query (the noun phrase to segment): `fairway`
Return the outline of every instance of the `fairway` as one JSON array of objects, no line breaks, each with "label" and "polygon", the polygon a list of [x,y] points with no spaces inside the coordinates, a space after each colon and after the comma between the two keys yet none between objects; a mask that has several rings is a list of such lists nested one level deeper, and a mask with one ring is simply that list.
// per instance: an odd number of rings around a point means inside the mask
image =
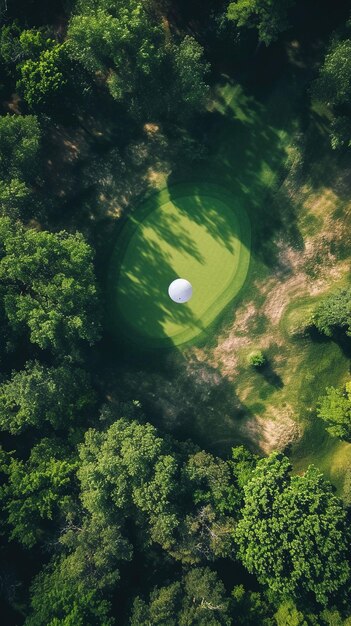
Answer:
[{"label": "fairway", "polygon": [[[193,340],[202,334],[240,290],[246,278],[250,257],[250,225],[246,212],[229,192],[219,186],[206,184],[192,185],[175,185],[157,194],[138,207],[133,215],[128,217],[117,239],[109,273],[110,316],[112,330],[151,347],[179,345]],[[175,304],[168,296],[168,285],[178,277],[187,279],[193,285],[193,297],[187,304]]]}]

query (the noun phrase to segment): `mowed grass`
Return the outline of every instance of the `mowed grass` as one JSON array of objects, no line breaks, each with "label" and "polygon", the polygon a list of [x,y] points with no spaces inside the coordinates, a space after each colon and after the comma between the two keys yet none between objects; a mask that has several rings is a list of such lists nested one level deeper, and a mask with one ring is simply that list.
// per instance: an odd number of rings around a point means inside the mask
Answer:
[{"label": "mowed grass", "polygon": [[[121,333],[121,320],[123,325],[122,333],[137,341],[155,348],[164,346],[184,344],[205,333],[207,328],[239,291],[245,281],[250,259],[250,224],[246,213],[233,196],[218,186],[202,184],[173,186],[152,197],[137,209],[136,213],[128,219],[116,243],[116,251],[112,258],[110,276],[111,320],[119,320],[114,327]],[[193,287],[193,297],[187,304],[176,304],[168,296],[169,283],[179,277],[189,280]]]}]

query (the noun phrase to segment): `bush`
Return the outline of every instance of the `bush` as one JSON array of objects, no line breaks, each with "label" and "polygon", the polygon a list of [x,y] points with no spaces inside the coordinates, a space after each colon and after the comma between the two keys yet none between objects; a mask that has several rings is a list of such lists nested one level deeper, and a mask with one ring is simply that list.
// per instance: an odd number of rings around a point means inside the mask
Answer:
[{"label": "bush", "polygon": [[258,350],[259,351],[252,352],[249,356],[249,364],[255,368],[259,368],[263,366],[266,362],[266,358],[262,351]]},{"label": "bush", "polygon": [[335,293],[333,293],[325,298],[321,302],[317,307],[312,317],[312,321],[320,333],[321,332],[327,336],[331,337],[336,330],[341,330],[345,331],[347,336],[351,336],[351,288],[346,289],[342,289]]}]

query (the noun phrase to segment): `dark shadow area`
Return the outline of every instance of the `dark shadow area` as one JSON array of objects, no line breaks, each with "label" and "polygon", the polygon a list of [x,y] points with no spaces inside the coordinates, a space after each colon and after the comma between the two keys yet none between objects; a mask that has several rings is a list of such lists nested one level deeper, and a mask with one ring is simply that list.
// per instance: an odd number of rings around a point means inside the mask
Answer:
[{"label": "dark shadow area", "polygon": [[[107,339],[104,348],[104,356],[95,365],[104,388],[103,392],[110,402],[126,402],[139,399],[147,419],[164,432],[168,432],[182,440],[190,438],[199,446],[221,456],[230,454],[231,446],[243,444],[242,433],[237,430],[249,413],[237,396],[233,384],[220,374],[218,369],[188,353],[183,354],[177,350],[139,351],[128,351],[127,345],[119,347]],[[116,363],[116,350],[118,350],[118,363]]]},{"label": "dark shadow area", "polygon": [[268,360],[263,366],[259,368],[258,372],[262,375],[265,381],[277,389],[282,389],[284,386],[283,380],[277,372],[275,372],[270,362]]}]

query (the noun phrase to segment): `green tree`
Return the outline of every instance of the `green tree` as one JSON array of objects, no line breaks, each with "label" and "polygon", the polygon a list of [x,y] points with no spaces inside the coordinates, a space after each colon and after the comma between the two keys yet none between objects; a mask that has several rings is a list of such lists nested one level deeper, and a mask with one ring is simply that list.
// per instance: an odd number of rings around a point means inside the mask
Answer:
[{"label": "green tree", "polygon": [[20,372],[13,372],[11,378],[0,385],[0,427],[14,434],[21,432],[25,427],[33,426],[40,429],[47,421],[55,428],[67,428],[73,425],[82,413],[93,406],[95,398],[88,374],[82,369],[73,367],[66,363],[57,367],[48,367],[35,362],[28,362],[24,370]]},{"label": "green tree", "polygon": [[257,350],[259,351],[252,352],[249,356],[249,357],[248,361],[250,365],[256,368],[259,368],[263,366],[266,362],[266,358],[264,354],[261,350]]},{"label": "green tree", "polygon": [[343,289],[326,297],[317,307],[312,317],[312,320],[317,329],[322,333],[330,337],[336,329],[344,330],[348,336],[351,336],[351,289]]},{"label": "green tree", "polygon": [[259,40],[268,45],[277,38],[280,33],[289,27],[288,14],[289,9],[294,5],[295,0],[237,0],[229,3],[227,14],[228,19],[234,21],[238,27],[257,28]]},{"label": "green tree", "polygon": [[136,521],[142,532],[145,542],[155,542],[175,558],[185,563],[193,564],[205,560],[212,560],[217,556],[227,556],[233,553],[233,534],[234,518],[227,513],[236,505],[237,497],[231,486],[231,473],[224,462],[206,453],[197,453],[193,456],[176,450],[170,441],[162,439],[153,426],[119,418],[104,434],[91,430],[87,432],[84,445],[80,447],[80,467],[78,473],[81,485],[81,496],[84,507],[93,514],[98,512],[106,517],[108,523],[112,523],[114,519],[129,516]]},{"label": "green tree", "polygon": [[68,29],[67,50],[72,59],[79,62],[90,72],[104,77],[113,98],[123,103],[137,117],[173,117],[175,111],[182,118],[203,105],[208,91],[205,81],[208,66],[203,60],[203,49],[192,37],[186,36],[180,43],[174,42],[171,33],[160,21],[156,14],[146,3],[139,0],[132,0],[128,2],[114,3],[99,2],[99,8],[90,6],[90,3],[80,3],[81,10],[85,13],[72,16]]},{"label": "green tree", "polygon": [[35,543],[43,538],[47,529],[47,522],[57,523],[59,519],[63,519],[63,515],[71,500],[73,475],[76,468],[76,463],[55,440],[43,439],[40,443],[33,447],[29,459],[24,461],[15,458],[12,454],[1,451],[1,471],[6,478],[0,488],[0,500],[6,525],[11,528],[10,538],[15,539],[27,547],[32,547]]},{"label": "green tree", "polygon": [[130,622],[130,626],[158,626],[230,626],[232,622],[229,615],[229,600],[226,596],[223,583],[219,580],[217,574],[208,568],[194,568],[181,581],[162,588],[155,588],[151,594],[148,604],[139,597],[134,601]]},{"label": "green tree", "polygon": [[28,328],[31,341],[43,348],[50,348],[56,351],[67,351],[72,352],[79,341],[85,341],[92,345],[99,337],[100,329],[96,283],[92,264],[93,256],[91,248],[80,234],[70,235],[64,232],[54,233],[25,229],[21,225],[12,223],[6,218],[0,218],[0,281],[6,288],[4,303],[6,314],[12,327],[19,330]]},{"label": "green tree", "polygon": [[331,139],[331,145],[333,149],[350,148],[351,146],[351,118],[344,115],[340,115],[335,118],[331,123],[330,135]]},{"label": "green tree", "polygon": [[285,456],[274,453],[267,459],[259,461],[250,481],[244,487],[245,496],[242,517],[235,530],[235,536],[239,549],[239,555],[247,569],[257,575],[259,581],[267,586],[277,595],[295,597],[305,594],[313,594],[318,602],[325,604],[331,596],[335,597],[338,591],[342,589],[349,577],[349,567],[347,557],[348,547],[348,532],[345,512],[341,502],[333,493],[332,486],[326,482],[316,468],[311,465],[303,476],[291,476],[291,464]]},{"label": "green tree", "polygon": [[329,45],[324,59],[319,71],[319,75],[312,85],[312,96],[316,99],[325,104],[334,113],[334,118],[330,125],[330,131],[331,145],[333,149],[338,149],[351,146],[351,119],[350,115],[351,97],[350,91],[351,73],[351,40],[350,36],[351,26],[351,21],[349,21],[344,29],[342,34],[335,34],[332,39]]},{"label": "green tree", "polygon": [[326,395],[319,400],[319,404],[317,408],[317,415],[326,422],[328,426],[327,429],[333,436],[351,441],[351,384],[349,381],[341,390],[334,387],[330,387],[326,388]]},{"label": "green tree", "polygon": [[31,196],[31,192],[28,186],[22,181],[18,179],[12,179],[8,182],[4,181],[0,181],[0,217],[9,217],[13,219],[17,219],[25,214],[26,210],[32,203]]},{"label": "green tree", "polygon": [[21,116],[8,114],[0,118],[0,177],[3,181],[22,180],[26,182],[30,181],[35,173],[37,168],[40,140],[40,131],[38,122],[36,117],[31,115]]},{"label": "green tree", "polygon": [[3,66],[9,71],[11,67],[17,63],[22,57],[22,50],[19,38],[21,31],[19,25],[14,22],[3,25],[0,29],[0,57],[3,63]]},{"label": "green tree", "polygon": [[261,626],[276,626],[276,622],[272,616],[273,612],[268,602],[260,592],[255,592],[244,589],[243,585],[237,585],[232,592],[232,612],[235,617],[235,626],[257,626],[258,624]]},{"label": "green tree", "polygon": [[295,604],[292,600],[288,600],[281,603],[275,615],[275,619],[277,626],[308,626],[308,622],[306,621],[304,616],[297,608]]},{"label": "green tree", "polygon": [[164,441],[158,436],[154,427],[149,424],[139,424],[134,421],[130,422],[122,418],[111,425],[104,434],[90,429],[86,434],[84,445],[80,446],[80,458],[81,462],[78,474],[81,484],[83,505],[88,511],[105,515],[107,520],[113,520],[121,515],[125,516],[127,511],[133,512],[140,522],[146,523],[152,538],[167,549],[173,541],[173,532],[178,523],[175,506],[172,500],[177,490],[177,462],[169,453]]},{"label": "green tree", "polygon": [[67,83],[65,72],[65,48],[64,44],[57,44],[52,47],[42,52],[37,60],[29,59],[22,62],[19,67],[20,78],[17,82],[17,88],[23,96],[24,100],[32,107],[53,103],[55,97],[62,92],[63,88]]},{"label": "green tree", "polygon": [[176,544],[176,550],[172,549],[173,556],[187,562],[194,563],[204,560],[212,560],[217,557],[227,557],[232,555],[234,546],[232,533],[235,522],[233,516],[239,500],[237,491],[237,487],[233,481],[229,465],[225,462],[203,451],[199,451],[189,457],[183,467],[181,481],[185,492],[190,500],[188,508],[183,510],[183,520],[179,527],[179,538]]},{"label": "green tree", "polygon": [[318,100],[335,105],[351,104],[351,95],[350,91],[351,75],[351,39],[342,40],[335,38],[332,41],[319,72],[319,77],[313,82],[313,94]]},{"label": "green tree", "polygon": [[64,552],[61,556],[52,560],[35,579],[31,588],[31,602],[32,612],[25,622],[26,626],[56,625],[61,624],[69,626],[85,626],[92,624],[99,626],[111,626],[114,622],[110,616],[110,595],[120,577],[119,570],[120,563],[131,558],[132,551],[129,543],[122,535],[118,524],[109,525],[101,515],[85,515],[81,523],[70,522],[59,538]]}]

